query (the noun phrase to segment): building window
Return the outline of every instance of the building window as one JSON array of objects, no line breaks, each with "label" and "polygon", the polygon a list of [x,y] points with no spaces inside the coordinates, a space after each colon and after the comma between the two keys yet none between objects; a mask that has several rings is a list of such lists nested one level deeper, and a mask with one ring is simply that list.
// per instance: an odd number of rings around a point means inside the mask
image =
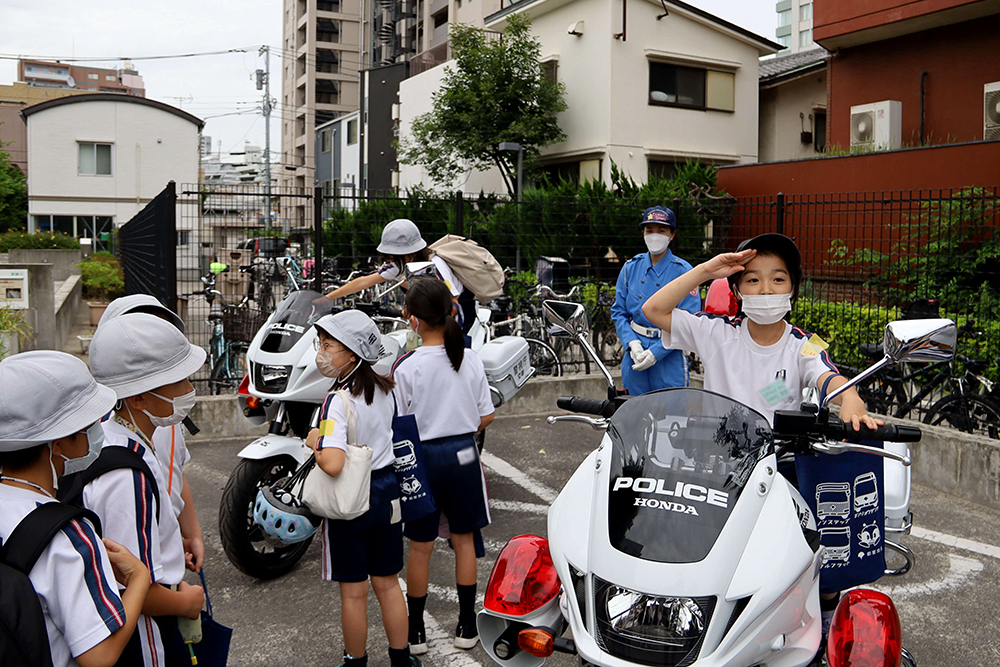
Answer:
[{"label": "building window", "polygon": [[778,27],[782,27],[787,26],[791,24],[791,9],[778,12]]},{"label": "building window", "polygon": [[347,124],[347,144],[350,145],[356,144],[358,141],[358,119],[349,120]]},{"label": "building window", "polygon": [[78,174],[82,175],[112,175],[112,144],[79,142]]},{"label": "building window", "polygon": [[810,45],[812,41],[812,30],[810,29],[799,31],[799,47],[806,47]]},{"label": "building window", "polygon": [[790,48],[791,40],[790,35],[785,35],[777,38],[777,42],[782,45],[783,48],[786,49]]},{"label": "building window", "polygon": [[825,111],[814,111],[814,148],[816,152],[823,152],[826,148],[826,126],[827,116]]},{"label": "building window", "polygon": [[558,61],[553,59],[541,63],[541,71],[544,78],[555,85],[558,81]]},{"label": "building window", "polygon": [[448,22],[448,14],[447,7],[436,14],[432,16],[434,29],[437,29],[447,24]]},{"label": "building window", "polygon": [[321,138],[321,152],[328,153],[331,149],[331,133],[329,129],[325,130],[322,130],[320,134]]},{"label": "building window", "polygon": [[808,21],[812,19],[812,3],[808,4],[802,4],[800,7],[800,21]]},{"label": "building window", "polygon": [[105,75],[105,79],[108,81],[117,81],[117,77],[114,75]]},{"label": "building window", "polygon": [[95,73],[88,73],[88,79],[94,80],[98,80],[99,79],[99,75]]},{"label": "building window", "polygon": [[735,75],[731,73],[714,71],[650,61],[649,66],[649,104],[706,110],[735,111]]},{"label": "building window", "polygon": [[190,230],[177,230],[177,246],[185,246],[189,245],[190,241]]}]

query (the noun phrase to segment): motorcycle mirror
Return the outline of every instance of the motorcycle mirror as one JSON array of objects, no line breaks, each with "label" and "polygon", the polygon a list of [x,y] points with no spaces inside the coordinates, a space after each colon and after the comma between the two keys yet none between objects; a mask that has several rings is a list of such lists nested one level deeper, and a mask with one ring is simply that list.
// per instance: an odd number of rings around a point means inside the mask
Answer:
[{"label": "motorcycle mirror", "polygon": [[543,308],[547,321],[572,335],[582,334],[588,330],[586,311],[582,304],[561,301],[547,300],[543,302]]},{"label": "motorcycle mirror", "polygon": [[924,319],[922,320],[900,320],[889,323],[885,329],[884,346],[885,354],[895,362],[906,361],[933,362],[949,360],[954,356],[957,340],[957,328],[954,322],[948,319]]},{"label": "motorcycle mirror", "polygon": [[433,262],[426,261],[428,262],[412,262],[405,264],[404,270],[407,278],[418,276],[425,276],[434,273],[435,268]]}]

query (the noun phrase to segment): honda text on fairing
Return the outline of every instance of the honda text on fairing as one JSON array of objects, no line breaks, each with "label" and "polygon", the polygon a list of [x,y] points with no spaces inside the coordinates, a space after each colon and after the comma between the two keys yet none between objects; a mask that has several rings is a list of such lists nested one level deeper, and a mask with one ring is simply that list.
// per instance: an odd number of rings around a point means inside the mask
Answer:
[{"label": "honda text on fairing", "polygon": [[[556,651],[578,655],[584,666],[803,667],[816,660],[822,635],[818,577],[825,559],[842,558],[844,546],[826,549],[807,501],[778,471],[778,455],[860,451],[885,456],[886,465],[909,466],[904,443],[921,437],[918,428],[885,426],[859,434],[869,441],[897,440],[891,449],[840,442],[851,430],[824,406],[804,404],[802,411],[777,411],[774,426],[752,408],[719,394],[692,388],[668,389],[630,398],[618,395],[612,383],[607,401],[564,396],[558,407],[580,414],[549,417],[549,422],[578,421],[606,431],[599,446],[579,466],[548,511],[548,538],[526,534],[511,539],[500,553],[488,584],[477,625],[486,651],[496,663],[513,667],[539,667]],[[893,602],[882,593],[857,588],[844,597],[834,617],[826,654],[830,667],[915,665],[902,647],[900,626]],[[921,350],[954,348],[954,324],[938,319],[913,328],[889,326],[885,364],[920,357]],[[550,321],[575,336],[585,350],[592,351],[581,331],[582,305],[548,301],[545,306]],[[835,513],[853,497],[852,489],[837,488],[827,502]],[[867,526],[865,538],[873,543],[879,526]],[[868,479],[860,479],[860,489],[867,497]]]},{"label": "honda text on fairing", "polygon": [[[239,454],[240,461],[227,482],[220,505],[220,537],[227,556],[244,573],[261,578],[276,577],[290,570],[307,550],[311,540],[287,543],[270,536],[254,520],[254,504],[258,491],[294,473],[313,453],[304,443],[310,429],[318,424],[321,406],[331,390],[334,381],[320,373],[315,360],[317,335],[313,324],[322,317],[345,309],[312,290],[300,290],[289,293],[254,337],[247,351],[249,372],[240,385],[239,396],[245,416],[256,426],[269,425],[268,434],[247,445]],[[479,308],[479,319],[470,332],[474,350],[482,357],[495,407],[512,398],[533,373],[526,340],[508,335],[490,340],[486,319],[491,311]],[[378,322],[394,325],[396,329],[382,336],[382,355],[373,368],[380,374],[389,375],[396,360],[406,351],[411,333],[396,307],[383,305],[386,296],[399,287],[401,280],[382,292],[376,304],[349,304],[368,313]],[[431,263],[407,264],[406,278],[418,279]],[[405,458],[402,447],[397,453]]]}]

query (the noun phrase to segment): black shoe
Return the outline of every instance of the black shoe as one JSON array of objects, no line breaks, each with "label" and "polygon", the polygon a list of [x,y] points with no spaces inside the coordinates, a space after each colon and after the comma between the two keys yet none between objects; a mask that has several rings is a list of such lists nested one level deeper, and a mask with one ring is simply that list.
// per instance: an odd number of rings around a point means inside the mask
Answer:
[{"label": "black shoe", "polygon": [[470,649],[476,646],[479,641],[478,631],[475,622],[464,626],[460,621],[456,627],[454,643],[455,648],[466,649]]},{"label": "black shoe", "polygon": [[412,648],[411,646],[410,667],[422,667],[422,663],[420,659],[412,655]]},{"label": "black shoe", "polygon": [[413,667],[420,667],[420,661],[413,656],[426,654],[428,650],[425,628],[420,628],[416,630],[410,630],[408,640],[411,656],[416,661]]}]

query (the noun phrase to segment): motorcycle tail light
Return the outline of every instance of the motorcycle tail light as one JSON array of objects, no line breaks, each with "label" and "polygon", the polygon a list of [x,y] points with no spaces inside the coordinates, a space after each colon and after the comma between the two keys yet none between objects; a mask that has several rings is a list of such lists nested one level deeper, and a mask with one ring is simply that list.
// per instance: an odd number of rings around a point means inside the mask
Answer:
[{"label": "motorcycle tail light", "polygon": [[899,667],[902,653],[901,628],[897,611],[891,599],[883,593],[868,589],[857,589],[847,592],[839,603],[830,628],[827,645],[827,658],[830,667]]},{"label": "motorcycle tail light", "polygon": [[547,539],[534,535],[521,535],[511,539],[501,552],[494,566],[485,592],[484,607],[488,610],[506,615],[523,616],[541,608],[558,594],[561,585],[551,557]]},{"label": "motorcycle tail light", "polygon": [[554,639],[552,634],[547,630],[540,628],[529,628],[519,632],[518,637],[518,646],[526,652],[536,657],[546,658],[552,655],[553,651]]},{"label": "motorcycle tail light", "polygon": [[249,395],[249,383],[250,379],[249,374],[246,374],[239,384],[237,393],[243,395]]}]

